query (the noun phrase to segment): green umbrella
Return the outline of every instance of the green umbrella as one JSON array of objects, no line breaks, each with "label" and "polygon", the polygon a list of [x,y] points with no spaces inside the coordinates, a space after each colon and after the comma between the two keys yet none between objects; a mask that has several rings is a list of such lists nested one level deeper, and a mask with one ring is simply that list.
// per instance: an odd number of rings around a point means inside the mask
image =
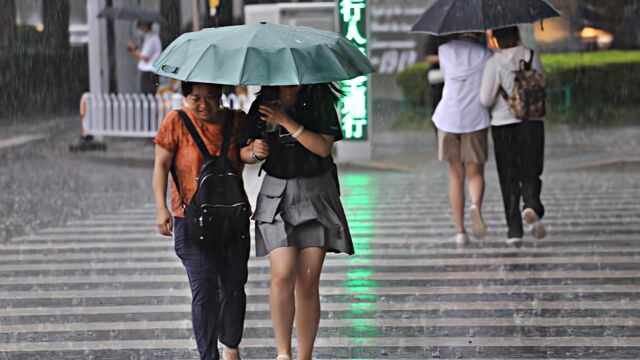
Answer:
[{"label": "green umbrella", "polygon": [[236,85],[291,85],[323,83],[354,78],[374,71],[367,57],[354,45],[339,34],[307,27],[262,23],[256,24],[204,29],[200,31],[183,34],[168,46],[154,64],[155,73],[185,81]]}]

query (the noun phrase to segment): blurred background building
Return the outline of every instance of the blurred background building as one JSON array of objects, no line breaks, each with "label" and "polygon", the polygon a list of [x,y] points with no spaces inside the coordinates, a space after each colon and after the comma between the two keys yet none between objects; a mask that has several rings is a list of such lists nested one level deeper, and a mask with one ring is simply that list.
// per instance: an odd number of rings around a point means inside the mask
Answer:
[{"label": "blurred background building", "polygon": [[[81,94],[89,89],[89,84],[100,84],[95,88],[102,92],[125,93],[138,91],[136,63],[126,52],[127,39],[136,38],[133,21],[109,21],[95,17],[104,7],[139,7],[160,12],[168,24],[155,26],[165,46],[182,33],[205,27],[230,25],[267,19],[275,22],[311,26],[339,32],[339,1],[199,0],[0,0],[0,67],[11,70],[0,74],[0,103],[6,111],[4,116],[40,111],[60,112],[75,111]],[[430,114],[423,112],[425,92],[412,94],[410,88],[402,85],[402,76],[414,82],[426,82],[419,67],[424,63],[425,34],[410,33],[410,28],[421,14],[435,0],[367,0],[366,13],[367,54],[378,71],[371,76],[368,93],[372,125],[375,133],[372,139],[372,150],[391,151],[402,144],[420,144],[420,140],[413,141],[412,137],[426,136],[410,128],[401,141],[389,133],[403,127],[402,112],[410,108],[413,118],[428,126]],[[632,53],[619,54],[611,51],[640,49],[640,0],[549,0],[563,13],[562,17],[522,27],[526,42],[549,54],[581,54],[571,67],[582,67],[588,54],[604,53],[598,61],[606,63],[615,57],[635,58]],[[588,89],[582,90],[570,73],[555,76],[550,95],[562,110],[572,107]],[[635,96],[626,84],[614,83],[611,74],[597,78],[612,81],[606,93],[615,93],[615,106],[631,103]],[[38,78],[38,88],[19,86],[16,78]],[[38,98],[36,106],[25,106],[21,98]],[[626,64],[625,72],[630,70],[629,60],[615,60]],[[547,60],[557,65],[560,58]],[[99,70],[88,71],[91,65]],[[410,103],[417,98],[417,105]],[[605,101],[601,95],[597,101]],[[603,113],[592,116],[604,117]]]}]

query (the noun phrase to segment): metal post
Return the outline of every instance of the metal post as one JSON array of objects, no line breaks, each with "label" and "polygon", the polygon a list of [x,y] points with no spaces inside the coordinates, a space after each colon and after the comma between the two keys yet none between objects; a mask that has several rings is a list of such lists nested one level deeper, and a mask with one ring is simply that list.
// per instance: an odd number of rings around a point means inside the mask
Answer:
[{"label": "metal post", "polygon": [[103,59],[107,59],[106,54],[106,27],[104,21],[97,18],[98,13],[105,7],[105,0],[97,0],[93,1],[87,1],[87,19],[89,27],[89,40],[88,44],[89,50],[89,63],[90,93],[99,94],[104,92],[108,92],[108,88],[109,70],[108,65]]},{"label": "metal post", "polygon": [[200,25],[199,4],[199,0],[192,0],[192,31],[196,31],[200,30]]}]

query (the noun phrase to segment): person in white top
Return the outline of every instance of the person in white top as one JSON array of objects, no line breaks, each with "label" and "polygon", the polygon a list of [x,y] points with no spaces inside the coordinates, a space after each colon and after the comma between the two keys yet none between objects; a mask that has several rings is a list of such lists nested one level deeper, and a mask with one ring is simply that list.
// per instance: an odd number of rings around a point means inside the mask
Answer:
[{"label": "person in white top", "polygon": [[453,214],[457,245],[464,246],[469,242],[464,225],[465,179],[468,178],[468,186],[472,204],[470,210],[474,237],[481,239],[486,235],[486,227],[480,211],[484,194],[484,167],[487,157],[487,130],[490,124],[490,118],[487,110],[480,102],[478,96],[485,62],[491,57],[491,52],[481,43],[479,34],[466,33],[458,35],[457,39],[449,41],[439,46],[438,52],[441,70],[444,76],[444,89],[442,98],[437,107],[433,116],[433,121],[438,130],[439,160],[448,162],[449,170],[449,196]]},{"label": "person in white top", "polygon": [[[540,178],[543,170],[544,148],[544,119],[529,119],[522,121],[515,117],[500,90],[502,88],[506,96],[513,93],[516,73],[522,60],[532,63],[532,68],[542,74],[542,67],[540,58],[535,51],[521,45],[518,27],[509,28],[494,30],[493,34],[500,48],[486,64],[483,76],[479,99],[482,104],[492,111],[491,130],[498,173],[508,228],[506,243],[510,245],[521,245],[523,234],[523,219],[532,225],[531,232],[535,238],[543,238],[546,232],[541,220],[544,214],[544,207],[540,199],[542,183]],[[522,213],[520,206],[521,198],[523,202]]]},{"label": "person in white top", "polygon": [[140,92],[147,94],[155,94],[158,84],[158,76],[154,73],[153,64],[160,55],[162,51],[162,46],[160,38],[158,34],[152,30],[152,23],[138,20],[136,24],[136,29],[143,34],[143,41],[141,49],[131,41],[129,41],[127,48],[131,55],[138,60],[137,68],[141,72],[140,83]]}]

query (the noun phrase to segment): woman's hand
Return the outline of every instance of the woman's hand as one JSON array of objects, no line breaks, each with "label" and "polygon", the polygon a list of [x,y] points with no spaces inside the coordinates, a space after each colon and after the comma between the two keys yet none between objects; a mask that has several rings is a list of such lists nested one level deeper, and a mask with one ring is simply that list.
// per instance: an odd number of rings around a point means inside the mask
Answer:
[{"label": "woman's hand", "polygon": [[165,208],[166,209],[158,210],[156,221],[158,231],[161,235],[168,236],[173,236],[173,218],[169,210]]},{"label": "woman's hand", "polygon": [[251,150],[258,158],[263,159],[267,158],[270,155],[268,143],[265,141],[261,139],[255,139],[251,144]]},{"label": "woman's hand", "polygon": [[[302,125],[287,115],[284,106],[277,102],[260,105],[259,110],[262,120],[272,124],[279,125],[286,129],[290,134],[294,134]],[[333,143],[335,139],[334,136],[316,133],[310,130],[302,128],[303,132],[297,136],[297,140],[300,144],[313,153],[321,157],[326,157],[330,155]]]},{"label": "woman's hand", "polygon": [[264,104],[259,106],[259,111],[261,115],[261,120],[262,120],[275,125],[280,125],[284,127],[287,122],[291,120],[286,113],[284,106],[280,103],[275,103],[271,103]]},{"label": "woman's hand", "polygon": [[240,157],[242,161],[247,164],[254,164],[259,162],[267,158],[270,154],[269,148],[267,142],[261,139],[254,139],[247,143],[247,145],[241,148],[240,153]]}]

